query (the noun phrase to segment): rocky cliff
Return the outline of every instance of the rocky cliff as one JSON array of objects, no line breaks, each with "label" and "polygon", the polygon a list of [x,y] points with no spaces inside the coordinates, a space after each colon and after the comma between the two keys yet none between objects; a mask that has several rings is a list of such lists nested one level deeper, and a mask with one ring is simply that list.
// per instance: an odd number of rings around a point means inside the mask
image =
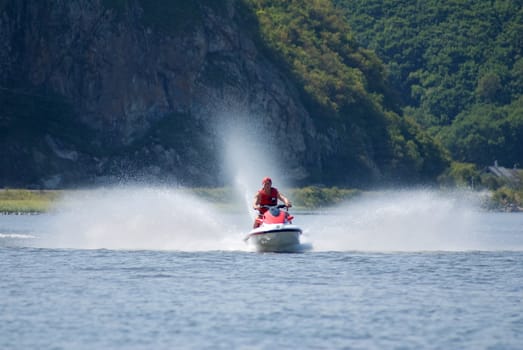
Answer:
[{"label": "rocky cliff", "polygon": [[331,149],[325,141],[329,138],[318,133],[295,88],[283,72],[266,58],[256,42],[255,30],[247,12],[239,0],[183,2],[179,11],[162,13],[162,8],[143,1],[55,0],[0,0],[0,135],[2,166],[0,173],[0,186],[24,186],[55,187],[92,183],[124,177],[150,177],[196,185],[221,185],[224,159],[217,151],[223,148],[224,125],[243,125],[259,133],[273,148],[282,150],[279,156],[286,165],[288,180],[295,182],[315,180],[311,174],[321,172],[322,157]]}]

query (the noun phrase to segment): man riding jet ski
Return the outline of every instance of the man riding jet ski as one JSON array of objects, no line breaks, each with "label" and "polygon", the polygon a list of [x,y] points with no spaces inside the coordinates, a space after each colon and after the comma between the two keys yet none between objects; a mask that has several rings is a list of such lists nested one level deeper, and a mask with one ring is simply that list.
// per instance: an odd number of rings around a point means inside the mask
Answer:
[{"label": "man riding jet ski", "polygon": [[290,208],[292,205],[290,201],[274,187],[272,187],[272,181],[270,177],[265,177],[262,181],[263,187],[255,194],[253,208],[259,211],[258,219],[256,218],[253,225],[253,229],[259,227],[261,223],[260,219],[262,219],[263,215],[268,209],[268,207],[275,206],[278,204],[278,199],[285,203],[285,207]]},{"label": "man riding jet ski", "polygon": [[[271,179],[267,177],[263,179],[263,188],[256,194],[253,208],[260,213],[255,220],[253,230],[250,231],[244,239],[244,241],[253,246],[260,252],[291,252],[299,250],[302,231],[298,226],[292,224],[293,216],[288,213],[288,208],[291,207],[291,203],[286,197],[279,193],[277,189],[273,188]],[[278,199],[285,203],[284,205],[278,205]]]}]

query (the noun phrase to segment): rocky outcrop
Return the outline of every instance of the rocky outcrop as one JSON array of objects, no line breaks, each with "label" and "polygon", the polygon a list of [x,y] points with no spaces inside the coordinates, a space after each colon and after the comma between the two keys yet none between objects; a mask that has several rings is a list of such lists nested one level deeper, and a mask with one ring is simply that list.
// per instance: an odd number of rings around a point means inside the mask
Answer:
[{"label": "rocky outcrop", "polygon": [[216,5],[202,1],[192,7],[198,13],[189,20],[173,17],[180,24],[169,28],[148,19],[146,10],[139,1],[127,1],[125,6],[111,5],[112,1],[90,0],[54,1],[46,0],[9,0],[0,3],[0,102],[5,113],[0,121],[2,168],[0,172],[0,186],[64,186],[108,180],[124,176],[144,176],[201,185],[220,185],[223,163],[219,152],[227,138],[219,129],[225,125],[242,125],[246,132],[256,134],[281,151],[278,156],[288,169],[285,173],[291,181],[307,181],[321,169],[321,159],[329,149],[325,137],[318,133],[291,82],[281,70],[267,59],[256,43],[255,33],[245,28],[245,10],[239,0],[225,0]]}]

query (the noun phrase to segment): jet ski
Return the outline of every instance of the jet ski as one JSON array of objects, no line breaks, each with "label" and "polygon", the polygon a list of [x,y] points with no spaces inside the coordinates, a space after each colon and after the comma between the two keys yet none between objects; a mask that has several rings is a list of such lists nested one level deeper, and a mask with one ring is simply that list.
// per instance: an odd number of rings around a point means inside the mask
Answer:
[{"label": "jet ski", "polygon": [[300,247],[300,238],[302,231],[300,227],[292,224],[293,216],[288,213],[288,208],[284,205],[279,205],[275,206],[262,206],[268,210],[260,217],[256,219],[260,226],[250,231],[243,240],[255,248],[259,252],[291,252],[298,251]]}]

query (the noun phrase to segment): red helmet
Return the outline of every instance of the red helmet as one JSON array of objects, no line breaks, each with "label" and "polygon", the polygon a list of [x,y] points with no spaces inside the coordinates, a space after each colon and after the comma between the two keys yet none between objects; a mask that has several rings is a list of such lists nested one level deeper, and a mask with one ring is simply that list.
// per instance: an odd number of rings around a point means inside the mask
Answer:
[{"label": "red helmet", "polygon": [[266,177],[262,180],[262,184],[264,184],[268,182],[272,183],[272,181],[270,177]]}]

